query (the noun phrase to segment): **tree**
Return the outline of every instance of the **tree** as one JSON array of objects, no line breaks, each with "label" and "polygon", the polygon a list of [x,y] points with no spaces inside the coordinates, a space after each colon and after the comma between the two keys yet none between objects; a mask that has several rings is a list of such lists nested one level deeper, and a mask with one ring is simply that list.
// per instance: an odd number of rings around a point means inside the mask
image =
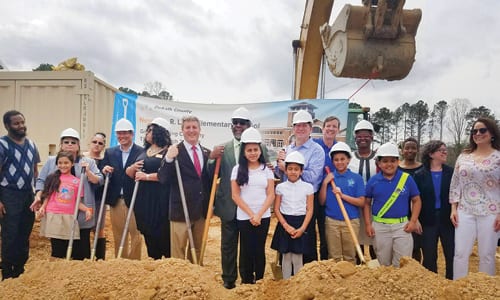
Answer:
[{"label": "tree", "polygon": [[494,115],[490,109],[485,107],[486,106],[478,106],[480,107],[475,107],[470,109],[466,116],[467,120],[467,130],[468,130],[472,129],[472,125],[476,119],[477,120],[479,117],[483,117],[490,118],[494,120],[495,120],[495,116]]},{"label": "tree", "polygon": [[348,108],[351,109],[361,109],[362,107],[361,105],[355,102],[349,102],[349,104]]},{"label": "tree", "polygon": [[138,93],[136,91],[126,87],[119,87],[119,89],[118,90],[124,93],[136,95],[138,95]]},{"label": "tree", "polygon": [[393,116],[392,112],[391,112],[388,108],[384,107],[372,115],[372,122],[380,125],[380,129],[378,133],[376,134],[381,138],[379,139],[381,144],[388,142],[389,142],[392,137],[392,133],[391,131]]},{"label": "tree", "polygon": [[457,98],[452,100],[451,104],[449,106],[447,127],[451,134],[453,138],[454,146],[454,154],[456,157],[460,153],[464,146],[465,142],[463,138],[465,135],[467,127],[467,121],[466,117],[471,105],[470,100],[462,98]]},{"label": "tree", "polygon": [[394,140],[396,143],[399,137],[399,131],[400,127],[399,125],[402,120],[403,120],[403,116],[404,114],[401,106],[397,108],[392,115],[392,121],[391,119],[392,124],[394,127],[395,129]]},{"label": "tree", "polygon": [[[416,137],[419,144],[421,143],[421,139],[423,134],[425,130],[425,126],[428,118],[429,118],[429,109],[427,104],[423,100],[419,100],[418,102],[412,105],[411,106],[411,118],[412,122],[415,127],[416,131]],[[412,136],[414,132],[412,127]]]},{"label": "tree", "polygon": [[143,92],[143,96],[147,93],[150,97],[160,99],[169,100],[173,100],[173,96],[168,92],[161,82],[157,81],[152,81],[154,82],[149,82],[145,84],[145,88]]},{"label": "tree", "polygon": [[54,66],[51,64],[47,63],[43,63],[41,64],[36,68],[31,70],[34,71],[52,71]]},{"label": "tree", "polygon": [[433,115],[433,121],[434,125],[439,125],[439,140],[443,141],[443,126],[446,115],[449,107],[447,102],[443,100],[440,101],[434,105],[432,113]]}]

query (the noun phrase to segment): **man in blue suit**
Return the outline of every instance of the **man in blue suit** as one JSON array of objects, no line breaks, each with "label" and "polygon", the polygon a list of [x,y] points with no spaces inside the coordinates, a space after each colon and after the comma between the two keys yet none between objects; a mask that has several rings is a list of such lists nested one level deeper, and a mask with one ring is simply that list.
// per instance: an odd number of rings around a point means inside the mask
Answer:
[{"label": "man in blue suit", "polygon": [[[106,204],[110,205],[110,215],[115,247],[115,257],[118,253],[121,239],[126,220],[126,218],[131,200],[134,186],[134,180],[126,175],[126,168],[142,168],[141,163],[136,163],[137,157],[144,152],[143,148],[133,143],[134,129],[132,123],[125,119],[119,119],[115,126],[115,132],[119,145],[106,150],[102,165],[104,165],[101,173],[106,174],[111,173],[106,200]],[[137,228],[134,214],[132,214],[129,225],[127,235],[123,249],[122,257],[126,258],[139,260],[141,257],[142,241],[142,237]]]}]

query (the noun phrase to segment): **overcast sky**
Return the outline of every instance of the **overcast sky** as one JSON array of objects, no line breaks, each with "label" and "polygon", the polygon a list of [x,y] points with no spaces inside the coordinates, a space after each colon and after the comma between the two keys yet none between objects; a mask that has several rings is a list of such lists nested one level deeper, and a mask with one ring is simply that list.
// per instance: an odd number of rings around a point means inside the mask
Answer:
[{"label": "overcast sky", "polygon": [[[305,4],[305,0],[254,0],[250,1],[228,0],[202,0],[42,1],[3,1],[0,13],[0,60],[10,71],[30,70],[42,63],[57,64],[73,55],[100,78],[116,87],[125,86],[141,92],[146,82],[161,81],[176,100],[209,103],[239,103],[290,99],[292,87],[292,40],[299,38]],[[405,79],[398,81],[372,81],[354,97],[353,101],[372,108],[372,112],[386,106],[392,110],[405,102],[413,103],[422,99],[431,106],[439,100],[450,101],[455,98],[468,98],[474,106],[485,105],[499,116],[498,99],[493,90],[500,82],[500,17],[500,0],[468,1],[407,0],[405,8],[421,8],[423,16],[416,38],[417,55],[413,68]],[[363,84],[365,80],[337,78],[327,72],[326,98],[347,98]],[[362,0],[335,1],[330,24],[346,2],[359,6]]]}]

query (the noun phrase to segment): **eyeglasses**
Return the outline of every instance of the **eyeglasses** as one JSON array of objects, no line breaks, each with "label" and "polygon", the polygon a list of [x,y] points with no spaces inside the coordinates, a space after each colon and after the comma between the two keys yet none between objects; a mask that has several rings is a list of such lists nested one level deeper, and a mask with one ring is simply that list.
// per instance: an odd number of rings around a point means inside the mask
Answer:
[{"label": "eyeglasses", "polygon": [[471,135],[477,135],[478,133],[483,134],[485,134],[488,130],[487,128],[483,127],[484,128],[474,129],[473,129],[470,131]]},{"label": "eyeglasses", "polygon": [[95,141],[91,141],[91,143],[100,145],[101,146],[105,145],[104,144],[103,142],[97,141],[93,140]]},{"label": "eyeglasses", "polygon": [[445,147],[444,149],[442,148],[440,149],[439,149],[435,152],[447,153],[448,151]]},{"label": "eyeglasses", "polygon": [[361,140],[363,139],[367,140],[372,138],[372,136],[370,135],[365,135],[359,136],[361,135],[357,135],[356,134],[355,139]]},{"label": "eyeglasses", "polygon": [[232,119],[232,124],[234,125],[238,125],[238,124],[243,126],[248,124],[249,121],[248,120],[240,119]]},{"label": "eyeglasses", "polygon": [[77,143],[77,141],[71,140],[64,140],[63,143],[64,144],[68,145],[66,144],[76,145]]}]

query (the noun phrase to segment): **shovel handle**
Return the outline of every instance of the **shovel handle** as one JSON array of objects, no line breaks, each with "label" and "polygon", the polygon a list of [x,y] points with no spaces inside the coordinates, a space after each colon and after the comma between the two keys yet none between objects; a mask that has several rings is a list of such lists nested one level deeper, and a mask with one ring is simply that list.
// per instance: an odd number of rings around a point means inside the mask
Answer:
[{"label": "shovel handle", "polygon": [[[330,182],[330,183],[332,187],[332,191],[335,195],[345,221],[347,225],[353,241],[356,247],[356,250],[360,259],[363,263],[366,263],[365,259],[358,240],[356,233],[355,233],[347,213],[344,206],[343,201],[340,196],[336,189],[335,183],[333,178]],[[331,172],[328,166],[325,166],[325,170],[327,174],[331,173]]]}]

